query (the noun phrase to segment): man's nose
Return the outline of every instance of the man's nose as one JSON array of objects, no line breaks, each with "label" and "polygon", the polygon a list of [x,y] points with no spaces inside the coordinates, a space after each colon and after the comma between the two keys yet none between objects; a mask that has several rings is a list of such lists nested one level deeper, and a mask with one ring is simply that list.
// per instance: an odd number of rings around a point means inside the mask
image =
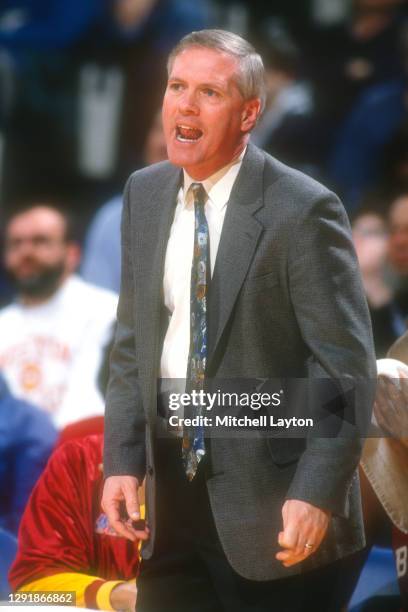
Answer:
[{"label": "man's nose", "polygon": [[195,115],[199,114],[199,108],[195,92],[191,91],[185,91],[180,99],[179,104],[179,109],[182,114],[189,115]]}]

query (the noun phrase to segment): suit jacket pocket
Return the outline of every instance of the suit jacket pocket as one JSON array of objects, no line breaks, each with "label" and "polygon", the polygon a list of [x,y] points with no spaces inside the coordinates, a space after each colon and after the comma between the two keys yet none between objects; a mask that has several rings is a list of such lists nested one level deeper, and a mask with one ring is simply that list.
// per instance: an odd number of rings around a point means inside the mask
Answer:
[{"label": "suit jacket pocket", "polygon": [[267,442],[272,461],[277,465],[283,467],[296,461],[297,461],[306,448],[306,442],[304,438],[288,438],[284,436],[282,437],[268,437]]},{"label": "suit jacket pocket", "polygon": [[252,293],[261,291],[279,285],[279,278],[277,273],[274,271],[269,273],[257,276],[248,276],[245,281],[243,287],[246,293]]}]

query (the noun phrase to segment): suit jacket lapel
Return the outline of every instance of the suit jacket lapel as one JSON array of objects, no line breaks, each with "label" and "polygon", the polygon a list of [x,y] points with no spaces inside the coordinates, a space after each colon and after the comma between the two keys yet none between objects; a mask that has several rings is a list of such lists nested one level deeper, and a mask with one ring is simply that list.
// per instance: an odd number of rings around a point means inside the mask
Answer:
[{"label": "suit jacket lapel", "polygon": [[209,340],[208,344],[209,364],[220,340],[233,308],[259,240],[263,227],[252,215],[263,205],[263,178],[264,158],[262,153],[255,146],[249,145],[239,173],[236,180],[228,203],[219,245],[211,286],[209,300]]}]

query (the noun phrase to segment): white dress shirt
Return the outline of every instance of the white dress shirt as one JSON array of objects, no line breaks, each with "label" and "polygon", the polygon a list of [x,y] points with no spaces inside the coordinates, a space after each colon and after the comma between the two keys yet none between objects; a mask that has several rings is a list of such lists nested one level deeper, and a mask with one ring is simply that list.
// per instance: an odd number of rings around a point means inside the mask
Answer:
[{"label": "white dress shirt", "polygon": [[[161,359],[161,378],[186,378],[190,340],[190,289],[194,239],[194,202],[190,187],[195,182],[184,169],[184,183],[178,194],[176,208],[167,246],[163,283],[165,305],[170,313],[170,321],[164,341]],[[240,168],[246,149],[244,149],[240,156],[207,179],[201,182],[207,194],[205,213],[209,229],[211,274],[213,274],[223,223],[230,194]]]}]

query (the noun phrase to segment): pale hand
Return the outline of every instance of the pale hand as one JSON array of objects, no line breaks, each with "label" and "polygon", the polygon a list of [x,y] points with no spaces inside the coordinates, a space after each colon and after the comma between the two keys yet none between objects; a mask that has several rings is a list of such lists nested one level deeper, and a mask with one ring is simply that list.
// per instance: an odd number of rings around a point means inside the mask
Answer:
[{"label": "pale hand", "polygon": [[131,521],[140,521],[140,505],[139,500],[140,486],[136,477],[130,476],[110,476],[105,481],[101,505],[103,510],[106,514],[110,525],[117,534],[132,541],[141,540],[147,540],[149,536],[149,530],[147,525],[142,529],[136,529]]},{"label": "pale hand", "polygon": [[390,435],[398,440],[407,447],[408,445],[408,412],[407,408],[408,402],[408,368],[404,367],[404,369],[398,367],[399,379],[395,379],[383,374],[378,375],[375,400],[374,405],[374,413],[378,424],[385,433]]},{"label": "pale hand", "polygon": [[137,590],[135,580],[130,581],[122,583],[113,588],[110,595],[110,602],[113,609],[119,611],[134,612],[136,604],[137,594]]},{"label": "pale hand", "polygon": [[[316,551],[320,545],[327,531],[331,516],[331,512],[320,509],[306,502],[299,500],[287,500],[284,504],[282,509],[283,525],[283,531],[279,533],[278,540],[279,545],[284,549],[276,554],[276,558],[287,568],[304,560]],[[306,544],[313,544],[312,548],[305,547]]]}]

